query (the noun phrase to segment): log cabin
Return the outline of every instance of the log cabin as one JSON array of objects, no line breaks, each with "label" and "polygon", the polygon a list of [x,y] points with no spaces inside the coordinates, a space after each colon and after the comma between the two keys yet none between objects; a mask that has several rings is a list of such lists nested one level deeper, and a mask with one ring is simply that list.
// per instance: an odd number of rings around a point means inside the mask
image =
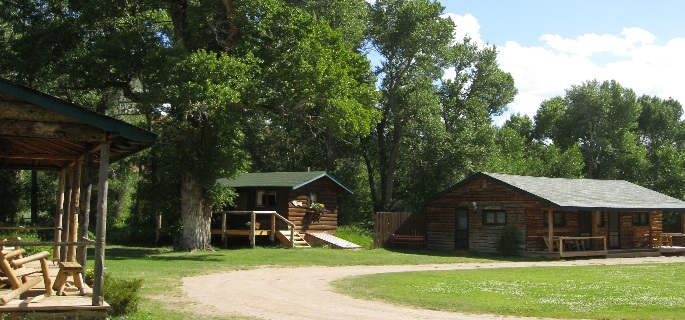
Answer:
[{"label": "log cabin", "polygon": [[[239,196],[234,200],[235,206],[226,209],[230,212],[244,213],[249,212],[276,212],[287,221],[269,219],[264,216],[257,217],[255,222],[259,228],[264,230],[262,234],[267,235],[269,229],[278,230],[288,229],[288,223],[293,225],[296,233],[301,234],[303,239],[308,234],[327,234],[333,237],[336,233],[338,224],[338,211],[339,197],[353,192],[331,175],[323,171],[314,171],[310,172],[286,172],[244,173],[233,179],[219,179],[220,184],[234,188]],[[241,229],[248,229],[250,221],[247,214],[239,215],[231,214],[225,221],[227,231],[221,231],[225,233],[239,235]],[[215,221],[212,230],[218,230],[217,221]],[[309,237],[309,242],[318,240]],[[272,228],[273,220],[276,225]]]},{"label": "log cabin", "polygon": [[675,250],[662,245],[671,237],[683,234],[663,234],[663,211],[685,212],[685,202],[643,187],[620,180],[571,179],[522,176],[479,172],[446,189],[425,205],[427,248],[439,250],[463,250],[487,253],[498,253],[498,243],[506,229],[515,230],[516,254],[538,255],[543,254],[559,257],[590,256],[607,256],[610,250],[625,250],[642,249],[646,251]]}]

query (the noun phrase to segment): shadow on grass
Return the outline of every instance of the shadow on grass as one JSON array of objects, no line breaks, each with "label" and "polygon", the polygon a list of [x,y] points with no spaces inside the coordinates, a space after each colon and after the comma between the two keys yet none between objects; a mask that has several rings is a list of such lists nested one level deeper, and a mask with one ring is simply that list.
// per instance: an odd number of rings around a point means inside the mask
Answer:
[{"label": "shadow on grass", "polygon": [[111,260],[145,259],[147,260],[164,261],[201,261],[205,262],[218,261],[222,261],[221,256],[213,252],[201,252],[193,253],[173,252],[168,249],[153,247],[108,247],[106,250],[106,259]]},{"label": "shadow on grass", "polygon": [[492,254],[482,253],[475,253],[463,251],[455,251],[433,250],[424,249],[402,248],[385,248],[386,251],[405,254],[420,255],[438,257],[452,257],[475,258],[479,258],[504,262],[540,261],[549,261],[549,259],[541,258],[534,258],[519,256],[509,256]]}]

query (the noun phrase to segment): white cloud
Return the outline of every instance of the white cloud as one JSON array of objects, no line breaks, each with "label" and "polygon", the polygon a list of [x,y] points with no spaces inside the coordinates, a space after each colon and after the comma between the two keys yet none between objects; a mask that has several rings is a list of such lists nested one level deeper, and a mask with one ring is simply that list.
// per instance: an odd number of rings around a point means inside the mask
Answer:
[{"label": "white cloud", "polygon": [[521,113],[533,117],[543,100],[564,95],[566,89],[588,80],[616,80],[623,86],[634,90],[638,96],[645,94],[662,98],[674,98],[685,104],[685,59],[685,38],[672,39],[664,45],[655,44],[656,36],[643,29],[635,28],[625,28],[618,34],[584,34],[573,39],[547,34],[540,37],[541,45],[525,47],[513,40],[498,48],[498,62],[503,70],[512,74],[519,92],[514,102],[510,104],[507,115],[497,121],[502,122],[512,113]]},{"label": "white cloud", "polygon": [[453,20],[456,26],[454,32],[454,41],[461,42],[463,41],[464,37],[468,36],[477,44],[481,46],[485,45],[484,41],[481,39],[480,30],[480,25],[476,17],[468,13],[463,16],[451,13],[447,13],[440,16],[443,18],[449,18]]}]

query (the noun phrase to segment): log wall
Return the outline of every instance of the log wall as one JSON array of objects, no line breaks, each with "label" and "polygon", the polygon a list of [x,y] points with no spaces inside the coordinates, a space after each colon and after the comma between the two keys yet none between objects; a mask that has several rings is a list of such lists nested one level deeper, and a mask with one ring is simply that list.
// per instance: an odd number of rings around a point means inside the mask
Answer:
[{"label": "log wall", "polygon": [[[467,209],[469,213],[469,250],[474,252],[497,253],[497,243],[505,226],[483,224],[483,211],[492,210],[503,210],[506,215],[506,226],[514,226],[518,229],[521,242],[521,252],[546,250],[546,246],[540,236],[548,236],[548,226],[543,222],[550,207],[507,186],[485,178],[481,177],[468,182],[426,205],[426,226],[427,248],[439,250],[455,250],[455,213],[458,208]],[[637,247],[635,232],[649,234],[650,226],[632,226],[632,212],[620,212],[620,248],[625,249]],[[554,226],[554,236],[579,236],[579,226],[578,211],[563,211],[566,223],[562,226]],[[608,236],[609,215],[607,211],[602,215],[595,211],[591,217],[597,216],[603,223],[592,227],[592,236]],[[650,212],[650,222],[653,234],[662,232],[662,212]],[[478,207],[474,210],[474,201]]]},{"label": "log wall", "polygon": [[[429,203],[426,208],[426,227],[427,245],[429,249],[444,250],[455,250],[455,212],[457,208],[468,209],[469,245],[469,250],[477,252],[497,253],[497,242],[505,226],[514,226],[518,228],[521,243],[523,243],[526,236],[526,211],[535,210],[541,211],[547,209],[542,204],[507,187],[483,178],[477,178]],[[506,225],[483,225],[483,214],[484,210],[506,211]],[[522,246],[519,250],[523,251],[526,247]]]},{"label": "log wall", "polygon": [[[289,191],[287,206],[288,219],[295,224],[297,229],[301,232],[311,232],[336,234],[338,222],[338,196],[345,191],[340,188],[337,184],[327,179],[320,179],[310,183],[303,187],[298,189]],[[322,203],[329,212],[317,218],[309,209],[310,205],[310,193],[314,192],[318,194],[318,203]],[[295,205],[294,201],[302,204],[299,206]]]}]

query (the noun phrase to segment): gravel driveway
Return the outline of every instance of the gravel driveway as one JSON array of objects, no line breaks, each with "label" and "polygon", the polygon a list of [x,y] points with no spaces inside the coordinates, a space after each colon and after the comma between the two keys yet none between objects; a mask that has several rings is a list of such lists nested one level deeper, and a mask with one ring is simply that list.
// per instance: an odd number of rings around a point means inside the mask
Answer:
[{"label": "gravel driveway", "polygon": [[195,303],[184,310],[204,315],[225,318],[232,318],[240,315],[272,320],[319,319],[343,320],[358,319],[372,320],[399,319],[526,319],[521,317],[514,317],[466,314],[409,308],[375,301],[363,300],[353,298],[333,292],[330,282],[344,277],[380,273],[415,271],[476,269],[485,268],[510,268],[544,266],[571,266],[685,262],[685,257],[651,257],[645,258],[596,259],[584,260],[537,262],[470,263],[457,264],[383,266],[309,267],[287,268],[277,268],[269,267],[184,278],[182,288],[188,300]]}]

